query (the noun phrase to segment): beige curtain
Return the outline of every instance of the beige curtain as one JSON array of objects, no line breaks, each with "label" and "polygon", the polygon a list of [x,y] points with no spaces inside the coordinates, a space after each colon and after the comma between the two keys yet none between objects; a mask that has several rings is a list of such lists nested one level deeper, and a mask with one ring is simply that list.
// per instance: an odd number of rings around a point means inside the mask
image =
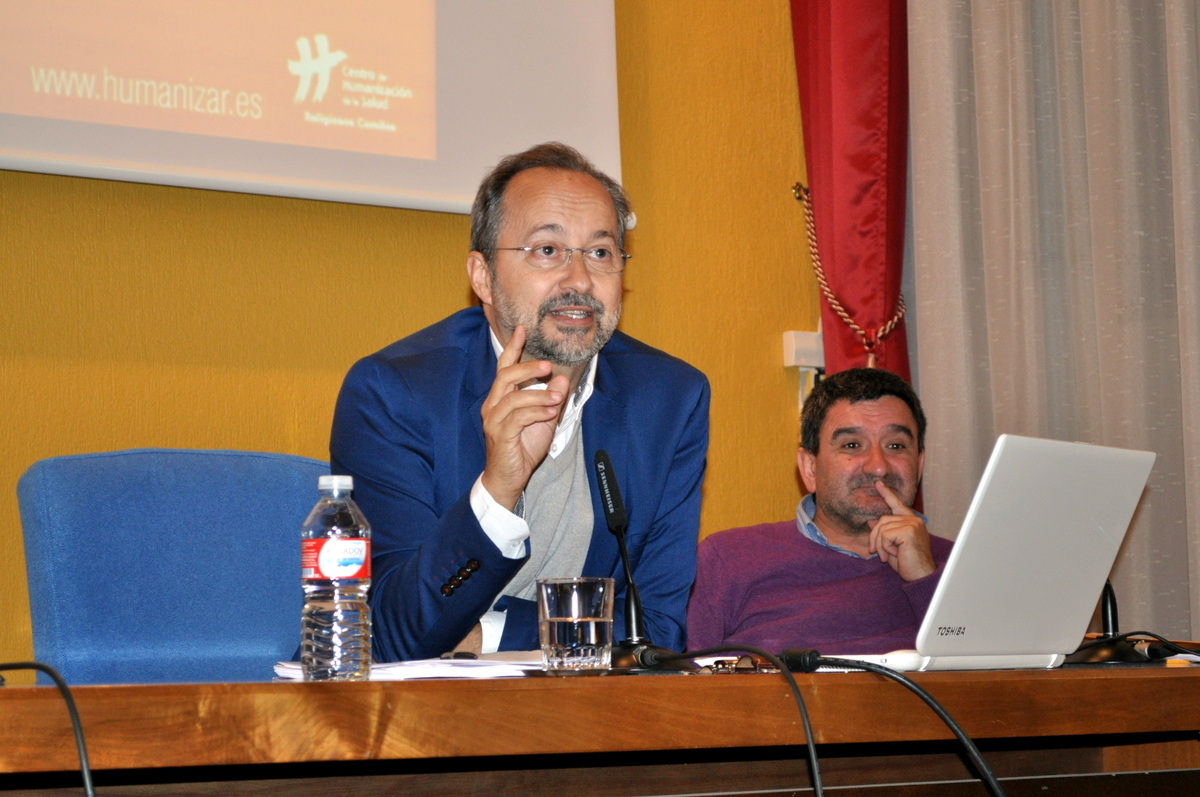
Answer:
[{"label": "beige curtain", "polygon": [[1197,0],[909,0],[913,246],[918,351],[916,380],[930,418],[925,499],[935,532],[954,536],[998,433],[1014,433],[1156,451],[1157,463],[1113,574],[1123,630],[1151,630],[1183,638],[1200,636],[1200,55]]}]

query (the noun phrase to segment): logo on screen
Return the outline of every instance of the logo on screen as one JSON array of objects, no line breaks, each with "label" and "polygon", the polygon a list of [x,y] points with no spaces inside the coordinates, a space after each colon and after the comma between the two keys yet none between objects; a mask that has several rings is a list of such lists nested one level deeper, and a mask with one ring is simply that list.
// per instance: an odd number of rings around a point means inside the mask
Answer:
[{"label": "logo on screen", "polygon": [[308,37],[297,38],[296,43],[300,56],[299,60],[288,60],[288,71],[300,78],[294,100],[297,104],[307,100],[314,76],[316,76],[316,86],[312,96],[312,102],[321,102],[325,96],[333,67],[348,57],[343,51],[330,52],[328,38],[325,34],[317,34],[313,36],[317,52],[314,58]]}]

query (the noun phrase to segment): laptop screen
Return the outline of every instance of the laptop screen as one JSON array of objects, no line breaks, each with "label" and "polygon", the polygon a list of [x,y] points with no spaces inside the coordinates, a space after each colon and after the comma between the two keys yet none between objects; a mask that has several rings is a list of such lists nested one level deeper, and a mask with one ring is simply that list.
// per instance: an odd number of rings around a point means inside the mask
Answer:
[{"label": "laptop screen", "polygon": [[1082,640],[1156,458],[1154,453],[1007,435],[1001,435],[997,441],[917,637],[917,651],[926,656],[1062,654],[1073,652]]}]

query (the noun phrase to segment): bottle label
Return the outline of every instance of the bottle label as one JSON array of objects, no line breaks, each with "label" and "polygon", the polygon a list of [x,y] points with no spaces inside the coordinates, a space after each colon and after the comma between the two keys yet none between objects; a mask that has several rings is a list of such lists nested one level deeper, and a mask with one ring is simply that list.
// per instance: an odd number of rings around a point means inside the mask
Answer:
[{"label": "bottle label", "polygon": [[370,540],[360,538],[318,538],[301,540],[301,579],[370,579]]}]

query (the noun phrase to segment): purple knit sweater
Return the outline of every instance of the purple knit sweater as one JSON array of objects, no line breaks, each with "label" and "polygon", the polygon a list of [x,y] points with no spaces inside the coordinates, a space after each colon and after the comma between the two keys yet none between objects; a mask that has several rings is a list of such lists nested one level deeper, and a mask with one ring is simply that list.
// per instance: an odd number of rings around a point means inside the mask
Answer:
[{"label": "purple knit sweater", "polygon": [[938,566],[937,572],[912,582],[904,582],[889,565],[874,558],[864,560],[826,548],[800,534],[794,520],[722,531],[703,540],[698,548],[698,570],[688,609],[688,649],[693,650],[720,644],[749,644],[774,653],[789,647],[814,648],[827,655],[887,652],[915,647],[915,638],[952,546],[950,541],[931,535],[931,549]]}]

